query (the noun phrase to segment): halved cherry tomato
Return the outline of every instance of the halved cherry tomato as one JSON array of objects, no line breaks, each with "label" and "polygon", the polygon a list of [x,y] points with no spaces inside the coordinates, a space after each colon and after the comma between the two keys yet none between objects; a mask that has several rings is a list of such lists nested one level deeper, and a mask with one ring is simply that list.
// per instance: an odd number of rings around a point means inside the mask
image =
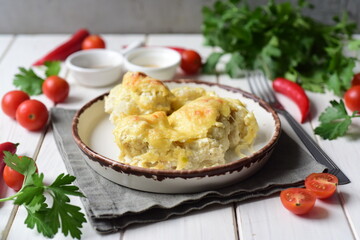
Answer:
[{"label": "halved cherry tomato", "polygon": [[310,191],[306,189],[302,188],[290,188],[285,190],[281,191],[280,196],[281,201],[285,208],[292,212],[292,213],[297,214],[299,215],[308,213],[314,206],[314,205],[316,201],[316,196]]},{"label": "halved cherry tomato", "polygon": [[308,176],[305,180],[305,184],[306,188],[315,194],[317,198],[322,199],[327,198],[333,195],[336,190],[338,183],[338,178],[335,176],[331,174],[327,173],[313,173]]},{"label": "halved cherry tomato", "polygon": [[14,170],[8,166],[6,165],[3,172],[3,178],[5,182],[8,186],[16,191],[19,191],[21,188],[23,184],[24,180],[24,175]]},{"label": "halved cherry tomato", "polygon": [[10,117],[15,119],[16,117],[16,111],[19,105],[26,100],[30,99],[29,95],[26,93],[22,91],[18,90],[14,90],[7,93],[3,96],[1,104],[3,112]]},{"label": "halved cherry tomato", "polygon": [[98,48],[105,48],[106,45],[104,40],[98,35],[91,35],[87,37],[86,37],[82,43],[82,49],[84,50]]}]

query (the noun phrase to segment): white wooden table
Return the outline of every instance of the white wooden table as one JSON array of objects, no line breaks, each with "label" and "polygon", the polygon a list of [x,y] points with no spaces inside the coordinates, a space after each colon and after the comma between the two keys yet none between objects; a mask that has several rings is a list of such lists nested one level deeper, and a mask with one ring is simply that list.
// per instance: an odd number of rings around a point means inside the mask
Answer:
[{"label": "white wooden table", "polygon": [[[215,206],[162,222],[130,227],[121,232],[108,235],[102,235],[93,230],[90,224],[86,223],[82,230],[84,239],[159,239],[239,239],[243,240],[254,239],[272,239],[276,240],[289,239],[325,240],[334,239],[360,239],[360,121],[355,121],[352,126],[351,134],[333,141],[324,141],[313,135],[313,130],[318,124],[319,115],[329,104],[329,100],[334,99],[334,95],[309,93],[312,104],[311,109],[311,120],[307,122],[303,126],[353,182],[347,185],[339,186],[337,194],[327,200],[317,202],[315,207],[307,217],[296,216],[284,209],[280,201],[278,194],[264,199],[258,199],[225,206]],[[37,59],[67,39],[69,35],[0,35],[0,98],[8,91],[15,89],[12,83],[13,77],[18,71],[18,67],[22,66],[28,68]],[[52,131],[30,132],[0,112],[0,142],[11,141],[20,143],[18,154],[30,156],[36,159],[39,171],[45,173],[45,181],[49,183],[53,181],[55,177],[66,170],[55,144]],[[135,40],[144,39],[148,45],[161,45],[185,47],[197,50],[204,58],[211,53],[212,49],[203,46],[203,40],[201,35],[151,35],[103,35],[109,49],[120,50],[122,46]],[[23,224],[27,214],[24,208],[15,206],[10,202],[0,203],[0,229],[1,239],[45,239],[34,230],[30,230]],[[66,102],[57,106],[68,108],[78,108],[91,99],[110,89],[107,88],[88,89],[77,85],[75,81],[67,76],[67,71],[64,67],[60,75],[67,78],[71,85],[70,96]],[[198,75],[192,78],[234,86],[249,91],[248,85],[244,79],[232,80],[225,75],[215,76]],[[295,117],[299,117],[296,106],[280,95],[281,100]],[[0,181],[0,196],[4,197],[12,195],[14,191],[6,187],[1,176]],[[35,98],[40,100],[50,108],[53,103],[42,95]],[[282,121],[284,129],[297,140],[284,120]],[[79,198],[72,198],[72,203],[82,206]],[[63,235],[58,233],[54,239],[66,239]],[[178,73],[178,77],[185,77]]]}]

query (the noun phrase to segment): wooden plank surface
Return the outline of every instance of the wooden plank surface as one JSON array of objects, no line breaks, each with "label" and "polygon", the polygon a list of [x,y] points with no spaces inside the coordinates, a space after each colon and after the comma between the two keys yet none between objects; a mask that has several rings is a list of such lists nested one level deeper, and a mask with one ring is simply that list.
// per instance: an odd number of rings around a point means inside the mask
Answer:
[{"label": "wooden plank surface", "polygon": [[[356,239],[360,239],[360,203],[359,205],[360,197],[360,173],[357,171],[360,167],[360,126],[360,118],[353,119],[349,132],[346,136],[331,141],[318,138],[319,144],[328,154],[333,160],[344,172],[348,176],[352,183],[350,184],[338,187],[339,191],[340,199],[343,205],[344,211],[348,219],[348,223],[349,223]],[[321,111],[330,105],[329,100],[339,100],[331,94],[310,94],[312,95],[316,95],[318,101],[316,106],[319,110],[316,114],[313,120],[313,126],[315,127],[319,125],[318,118]]]},{"label": "wooden plank surface", "polygon": [[[283,208],[277,194],[264,199],[250,200],[236,205],[220,206],[214,206],[182,216],[172,218],[162,222],[132,226],[119,233],[104,235],[98,234],[87,222],[83,229],[83,239],[164,239],[254,239],[359,239],[360,222],[360,176],[357,172],[360,167],[359,157],[360,119],[356,119],[351,127],[351,132],[348,136],[331,141],[326,141],[316,138],[321,146],[349,177],[353,183],[338,187],[338,194],[325,201],[318,201],[315,208],[308,216],[300,217],[292,214]],[[29,67],[32,62],[66,39],[69,35],[20,35],[15,37],[10,35],[0,36],[0,96],[13,89],[12,80],[19,66]],[[55,145],[51,129],[46,132],[29,132],[3,114],[0,114],[0,142],[10,141],[21,142],[18,153],[22,155],[36,156],[39,169],[44,172],[46,177],[45,181],[50,182],[59,174],[66,171],[60,155]],[[169,35],[157,34],[141,35],[104,35],[109,49],[120,51],[123,46],[140,39],[145,40],[147,45],[168,46],[176,46],[194,49],[200,52],[204,59],[213,50],[202,46],[202,35],[187,35],[181,34]],[[10,226],[7,239],[45,239],[35,231],[27,228],[23,223],[26,216],[25,210],[21,207],[13,214],[13,206],[11,202],[0,203],[0,233],[7,234],[6,225],[12,213],[14,220],[10,222]],[[58,106],[71,109],[77,109],[91,99],[109,90],[111,87],[89,89],[82,86],[69,76],[65,68],[61,73],[71,82],[71,89],[69,99]],[[302,126],[313,136],[312,129],[318,125],[318,116],[328,104],[329,100],[334,98],[332,94],[320,94],[308,93],[313,105],[311,111],[312,119]],[[244,79],[232,80],[223,75],[218,76],[206,76],[202,75],[186,76],[179,70],[176,78],[191,78],[239,87],[245,90],[249,90],[247,83]],[[296,105],[280,95],[281,100],[295,117],[299,117]],[[0,193],[1,197],[13,195],[14,191],[6,188],[0,179]],[[53,105],[45,96],[38,96],[33,98],[41,100],[49,107]],[[286,123],[282,118],[284,128],[294,139],[299,141]],[[81,206],[79,198],[71,198],[74,204]],[[54,239],[65,239],[62,235],[58,234]]]},{"label": "wooden plank surface", "polygon": [[[318,200],[315,209],[306,217],[302,217],[296,216],[284,209],[280,201],[279,194],[274,194],[274,196],[266,199],[256,200],[238,204],[237,211],[240,239],[325,239],[353,239],[353,233],[347,222],[347,217],[343,209],[344,205],[340,200],[340,196],[334,196],[330,199],[325,201]],[[245,79],[231,79],[227,76],[221,75],[219,79],[219,83],[237,87],[249,92],[249,87]],[[297,106],[286,97],[278,95],[279,99],[283,104],[296,119],[300,118]],[[318,118],[319,110],[313,106],[311,110],[311,119],[302,125],[309,135],[313,137],[312,122]],[[301,142],[292,130],[285,119],[280,116],[283,129],[302,146]],[[317,103],[324,100],[320,98],[323,94],[313,94],[309,93],[312,103]],[[339,192],[344,187],[340,185]],[[316,107],[320,106],[316,104]]]},{"label": "wooden plank surface", "polygon": [[[201,10],[203,6],[213,6],[214,0],[173,0],[169,1],[165,0],[147,1],[149,0],[107,0],[105,5],[102,1],[94,0],[52,1],[38,0],[20,0],[14,1],[4,0],[0,0],[0,33],[71,33],[76,29],[82,27],[87,27],[91,29],[96,33],[201,33],[202,14]],[[358,13],[360,9],[359,0],[326,0],[326,5],[323,0],[311,0],[310,3],[316,6],[312,9],[303,11],[320,22],[333,23],[333,16],[340,15],[345,11],[349,11],[349,18],[355,22],[360,26],[360,17]],[[255,1],[247,1],[251,7],[267,4],[268,0],[257,0]],[[295,5],[299,0],[287,0]],[[87,11],[80,11],[85,8]],[[275,2],[285,2],[283,0]]]},{"label": "wooden plank surface", "polygon": [[[46,175],[45,182],[51,182],[61,173],[66,171],[65,167],[55,144],[51,128],[46,134],[41,146],[37,160],[38,168]],[[111,86],[104,88],[100,88],[88,89],[76,83],[75,79],[70,79],[71,89],[69,97],[67,101],[57,106],[77,109],[93,98],[109,90]],[[26,228],[23,222],[27,215],[25,208],[19,208],[15,219],[10,230],[8,238],[11,239],[25,239],[24,236],[28,239],[35,239],[33,238],[45,239],[35,231]],[[119,52],[121,50],[122,46],[136,40],[143,39],[145,35],[138,35],[116,36],[109,35],[104,37],[106,40],[108,47]],[[88,222],[84,225],[82,230],[83,234],[83,239],[96,239],[100,238],[111,239],[119,239],[120,237],[119,233],[111,234],[104,236],[96,232],[91,226],[88,219]],[[77,205],[82,207],[80,199],[72,197],[71,200]],[[62,71],[67,79],[69,74],[64,65]],[[63,237],[60,232],[56,237],[62,239]],[[53,40],[52,47],[56,46]],[[20,36],[19,42],[23,41]],[[68,35],[64,35],[65,39]]]},{"label": "wooden plank surface", "polygon": [[[48,47],[50,48],[64,40],[64,37],[53,36],[49,37],[39,37],[27,35],[22,37],[16,37],[0,63],[1,82],[0,95],[2,96],[7,92],[16,88],[12,85],[13,76],[18,72],[18,67],[21,66],[28,68],[34,60],[34,56],[40,56],[46,52]],[[14,120],[1,113],[0,116],[0,142],[10,141],[20,143],[18,150],[18,154],[32,157],[35,156],[40,146],[39,144],[44,135],[42,131],[38,132],[30,132],[23,128]],[[0,230],[1,233],[6,235],[8,230],[4,231],[7,223],[10,217],[13,206],[12,202],[5,202],[1,207]],[[15,192],[11,189],[2,187],[1,197],[13,195]],[[42,96],[36,96],[35,99],[39,99],[49,107],[53,104]]]},{"label": "wooden plank surface", "polygon": [[[3,62],[6,55],[7,51],[11,47],[11,43],[14,37],[10,35],[0,35],[0,78],[2,79],[4,75],[3,73],[4,69],[3,67],[2,69]],[[7,202],[3,203],[0,203],[1,218],[0,219],[0,231],[1,233],[4,229],[8,220],[12,208],[12,204]],[[12,120],[10,120],[5,116],[1,112],[0,117],[0,129],[2,133],[1,135],[0,133],[0,142],[4,142],[9,140],[7,138],[5,135],[5,130],[3,122],[8,121],[12,124]],[[0,173],[0,199],[9,195],[8,191],[9,191],[4,182],[2,177],[2,173]],[[4,78],[2,81],[0,79],[0,93],[1,99],[7,89],[6,86],[6,82]]]},{"label": "wooden plank surface", "polygon": [[[38,166],[39,172],[43,172],[45,176],[44,181],[45,183],[50,184],[53,182],[60,173],[67,173],[66,169],[56,145],[51,127],[47,133],[41,146],[39,154],[36,161]],[[27,215],[25,208],[21,207],[18,210],[18,211],[9,233],[8,239],[46,239],[35,230],[31,230],[24,225],[24,221]],[[111,234],[107,235],[102,235],[95,231],[92,227],[88,219],[86,224],[84,224],[81,230],[83,234],[82,239],[103,239],[111,240],[120,239],[120,233]],[[82,207],[82,212],[85,213],[81,202],[78,197],[70,197],[72,204]],[[69,236],[65,238],[61,232],[55,235],[54,239],[71,239]]]}]

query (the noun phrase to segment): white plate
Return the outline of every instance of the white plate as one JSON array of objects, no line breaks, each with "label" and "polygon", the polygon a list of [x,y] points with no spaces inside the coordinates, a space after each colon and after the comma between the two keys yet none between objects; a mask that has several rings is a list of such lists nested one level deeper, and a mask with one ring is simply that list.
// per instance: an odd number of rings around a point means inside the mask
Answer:
[{"label": "white plate", "polygon": [[73,134],[76,142],[80,148],[88,157],[86,161],[93,169],[104,177],[118,184],[135,189],[146,191],[162,193],[185,193],[202,191],[222,187],[242,180],[250,176],[258,170],[265,164],[278,140],[280,132],[280,121],[276,113],[270,106],[253,95],[232,87],[209,83],[187,80],[179,80],[177,81],[169,81],[165,83],[170,89],[175,87],[186,86],[201,87],[209,91],[215,91],[219,96],[230,98],[239,99],[246,104],[247,108],[254,113],[259,125],[259,132],[253,147],[254,153],[247,157],[240,159],[234,156],[227,159],[227,164],[219,166],[197,170],[176,171],[147,169],[128,165],[116,161],[119,154],[119,150],[113,139],[112,131],[114,127],[109,120],[109,115],[104,112],[104,98],[107,94],[102,95],[88,103],[77,112],[73,122]]}]

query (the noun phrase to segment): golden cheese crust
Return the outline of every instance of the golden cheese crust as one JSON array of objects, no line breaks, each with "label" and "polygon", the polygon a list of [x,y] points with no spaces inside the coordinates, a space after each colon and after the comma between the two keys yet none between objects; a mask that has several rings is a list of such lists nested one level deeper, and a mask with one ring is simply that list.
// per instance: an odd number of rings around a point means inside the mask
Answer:
[{"label": "golden cheese crust", "polygon": [[105,111],[111,114],[110,118],[113,123],[116,119],[124,115],[129,115],[148,114],[157,111],[162,111],[169,112],[171,109],[171,103],[174,96],[168,88],[159,80],[149,77],[143,73],[137,72],[129,72],[124,75],[122,84],[115,86],[110,92],[105,101]]},{"label": "golden cheese crust", "polygon": [[[105,106],[113,106],[107,109],[115,126],[113,133],[120,152],[119,161],[128,164],[147,168],[177,170],[186,170],[197,169],[224,164],[226,152],[230,150],[235,151],[239,156],[243,156],[242,149],[248,149],[252,144],[259,129],[254,115],[246,109],[245,105],[238,100],[221,98],[212,92],[208,92],[201,88],[193,88],[187,87],[174,89],[172,93],[162,82],[140,73],[126,73],[122,85],[118,86],[111,90],[109,97],[105,101]],[[135,110],[124,111],[119,114],[113,115],[118,104],[140,104],[136,96],[141,96],[144,92],[154,94],[155,98]],[[130,97],[118,96],[119,93]]]}]

